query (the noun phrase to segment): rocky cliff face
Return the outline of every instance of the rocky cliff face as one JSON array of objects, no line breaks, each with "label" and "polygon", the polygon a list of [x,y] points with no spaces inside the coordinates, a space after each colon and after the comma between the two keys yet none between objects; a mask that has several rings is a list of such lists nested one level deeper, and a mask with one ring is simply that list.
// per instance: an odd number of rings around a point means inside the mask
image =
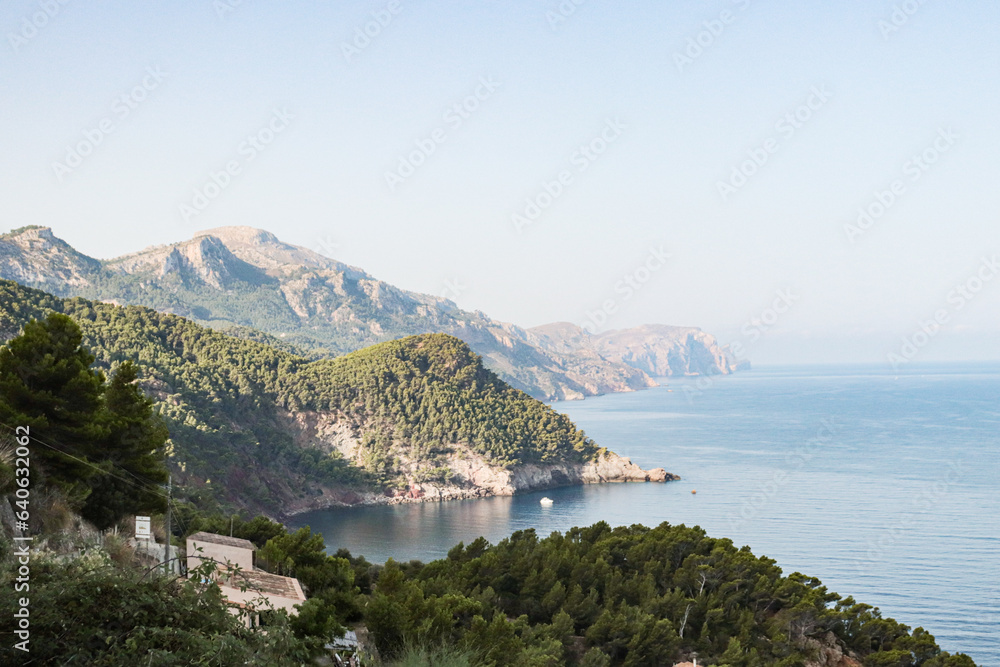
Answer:
[{"label": "rocky cliff face", "polygon": [[[604,452],[594,461],[582,463],[528,464],[509,469],[497,466],[464,446],[457,445],[433,461],[434,466],[448,471],[441,479],[428,480],[421,475],[430,466],[426,456],[417,460],[404,451],[394,452],[406,480],[406,487],[383,493],[343,491],[324,489],[322,494],[294,502],[285,510],[289,515],[333,506],[370,504],[390,504],[504,496],[534,491],[582,484],[624,482],[664,482],[681,479],[661,468],[644,470],[627,459],[612,452]],[[285,413],[284,418],[289,430],[301,446],[318,447],[326,452],[337,451],[345,458],[359,465],[365,464],[365,450],[349,425],[332,413],[310,412]]]},{"label": "rocky cliff face", "polygon": [[227,227],[200,232],[191,240],[153,248],[102,262],[80,254],[46,228],[31,227],[0,236],[0,276],[62,296],[76,296],[128,305],[137,304],[187,317],[218,328],[253,327],[316,355],[337,355],[394,338],[425,333],[448,333],[466,341],[503,380],[539,399],[560,400],[655,387],[654,375],[732,372],[732,365],[710,335],[695,329],[649,327],[593,337],[573,325],[551,325],[530,330],[494,320],[480,312],[465,312],[444,298],[410,292],[381,281],[360,270],[307,249],[283,243],[271,233],[247,227]]},{"label": "rocky cliff face", "polygon": [[197,237],[192,241],[150,249],[138,254],[123,257],[104,263],[104,269],[118,275],[147,275],[158,281],[203,285],[219,290],[224,290],[238,283],[254,283],[261,284],[269,282],[265,272],[235,256],[221,239],[208,235]]},{"label": "rocky cliff face", "polygon": [[720,346],[714,337],[697,328],[660,325],[645,325],[629,329],[592,334],[573,324],[563,322],[532,328],[527,331],[541,348],[577,359],[597,358],[622,363],[653,377],[681,375],[707,375],[732,373],[740,367],[727,349]]},{"label": "rocky cliff face", "polygon": [[42,289],[70,289],[90,286],[95,276],[101,269],[100,262],[77,252],[67,244],[53,235],[52,230],[46,227],[31,226],[20,229],[0,237],[0,276],[30,286],[36,286]]}]

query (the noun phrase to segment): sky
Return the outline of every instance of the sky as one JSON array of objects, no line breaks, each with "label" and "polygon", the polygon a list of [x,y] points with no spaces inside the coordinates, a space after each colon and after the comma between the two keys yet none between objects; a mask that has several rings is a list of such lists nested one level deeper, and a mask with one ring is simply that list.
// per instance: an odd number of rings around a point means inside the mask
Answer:
[{"label": "sky", "polygon": [[1000,4],[986,0],[690,1],[525,0],[433,3],[404,0],[330,3],[233,0],[140,3],[12,0],[0,6],[0,149],[0,231],[31,224],[46,225],[80,251],[102,259],[189,238],[199,230],[228,225],[257,226],[410,290],[447,296],[463,307],[524,326],[564,320],[599,331],[655,323],[702,327],[755,363],[869,362],[901,366],[925,361],[1000,359],[1000,162]]}]

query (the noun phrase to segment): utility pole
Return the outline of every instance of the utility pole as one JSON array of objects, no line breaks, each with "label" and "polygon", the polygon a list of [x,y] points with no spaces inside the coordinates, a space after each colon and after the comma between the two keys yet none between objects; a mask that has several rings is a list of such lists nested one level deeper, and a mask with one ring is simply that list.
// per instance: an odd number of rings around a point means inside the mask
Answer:
[{"label": "utility pole", "polygon": [[165,558],[165,574],[169,575],[171,571],[170,558],[170,552],[172,532],[171,521],[171,504],[172,482],[172,475],[168,475],[168,487],[167,491],[168,499],[168,504],[166,516],[166,535]]}]

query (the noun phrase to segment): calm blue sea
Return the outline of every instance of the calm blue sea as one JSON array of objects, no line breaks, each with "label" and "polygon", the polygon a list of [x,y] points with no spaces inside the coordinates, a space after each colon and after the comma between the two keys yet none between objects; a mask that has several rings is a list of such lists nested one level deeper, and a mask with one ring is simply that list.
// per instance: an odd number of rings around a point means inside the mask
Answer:
[{"label": "calm blue sea", "polygon": [[[800,571],[820,578],[831,590],[880,607],[885,615],[932,632],[946,650],[967,652],[981,665],[1000,666],[1000,364],[923,366],[896,373],[880,367],[776,367],[711,379],[672,381],[667,387],[553,405],[599,442],[645,467],[661,466],[685,478],[677,483],[587,486],[516,497],[383,507],[327,510],[297,517],[296,523],[322,532],[331,551],[343,546],[374,561],[439,558],[454,544],[483,535],[494,542],[516,530],[532,527],[541,535],[603,520],[615,525],[635,523],[701,525],[711,536],[724,537],[777,560],[786,572]],[[556,500],[549,508],[537,503],[543,494]]]}]

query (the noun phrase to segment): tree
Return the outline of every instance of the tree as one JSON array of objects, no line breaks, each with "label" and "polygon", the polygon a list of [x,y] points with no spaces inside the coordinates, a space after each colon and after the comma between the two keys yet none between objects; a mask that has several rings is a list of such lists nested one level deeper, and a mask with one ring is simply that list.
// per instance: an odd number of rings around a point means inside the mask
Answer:
[{"label": "tree", "polygon": [[260,564],[275,573],[287,576],[299,576],[298,568],[321,565],[327,560],[324,541],[320,533],[313,534],[308,526],[300,529],[294,533],[282,533],[268,540],[264,547],[258,553]]},{"label": "tree", "polygon": [[304,641],[316,643],[320,646],[338,636],[343,635],[346,629],[338,622],[336,604],[330,602],[323,596],[317,596],[308,599],[298,607],[298,613],[290,619],[290,626],[296,636]]},{"label": "tree", "polygon": [[164,422],[153,412],[153,403],[137,385],[137,369],[131,361],[123,362],[105,390],[102,419],[107,425],[107,436],[100,451],[94,454],[103,470],[89,480],[91,491],[81,511],[82,516],[101,529],[108,528],[129,513],[163,513],[166,509],[166,500],[158,486],[167,481],[168,473],[165,464],[164,447],[169,434]]},{"label": "tree", "polygon": [[34,437],[32,459],[40,464],[48,480],[61,488],[72,502],[79,505],[90,491],[84,482],[96,472],[89,462],[97,447],[108,435],[107,426],[98,418],[104,377],[100,372],[90,369],[95,359],[83,346],[80,328],[66,315],[52,312],[44,321],[33,320],[25,325],[22,333],[0,349],[0,422],[12,429],[17,426],[27,426]]}]

